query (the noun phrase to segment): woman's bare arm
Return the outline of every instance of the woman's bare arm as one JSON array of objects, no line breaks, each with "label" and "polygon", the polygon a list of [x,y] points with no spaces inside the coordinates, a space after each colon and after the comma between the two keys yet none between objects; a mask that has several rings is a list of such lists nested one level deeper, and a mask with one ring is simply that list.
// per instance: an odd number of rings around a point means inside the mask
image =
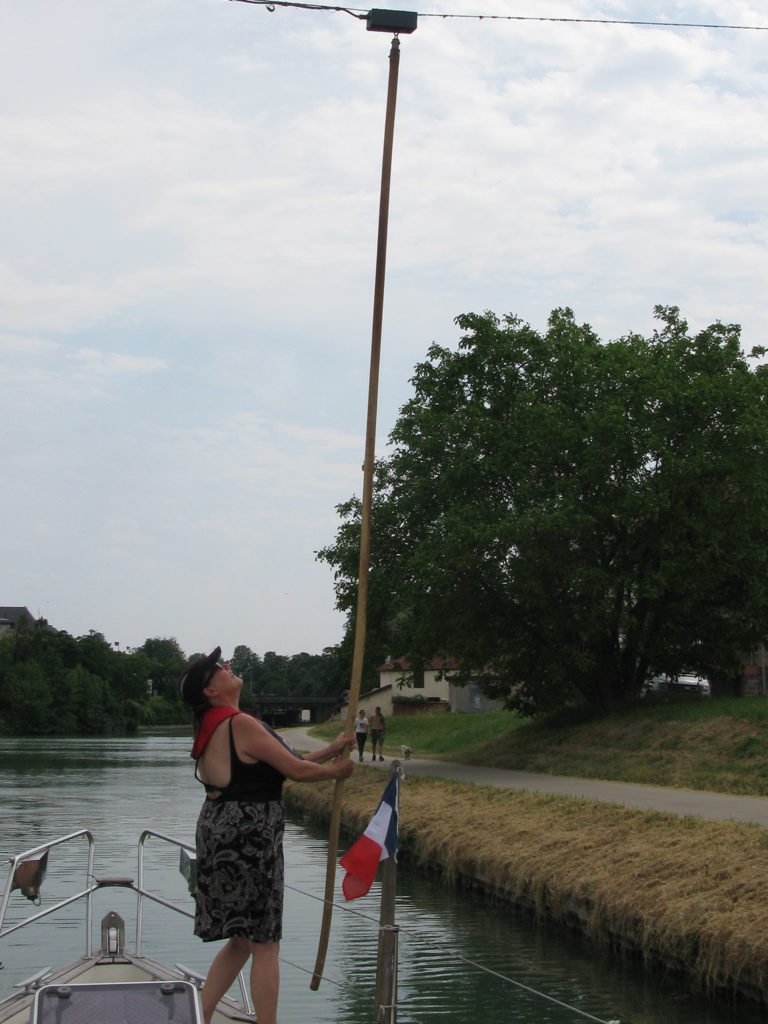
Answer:
[{"label": "woman's bare arm", "polygon": [[318,763],[323,763],[333,758],[340,756],[344,751],[352,748],[355,744],[354,736],[345,736],[342,734],[338,738],[325,748],[309,753],[303,755],[306,760]]},{"label": "woman's bare arm", "polygon": [[[233,727],[238,753],[269,764],[286,777],[294,781],[313,782],[348,777],[353,769],[352,760],[331,753],[326,756],[336,758],[328,764],[319,764],[314,760],[298,758],[266,729],[258,720],[246,715],[237,715],[233,722]],[[326,751],[330,751],[341,742],[336,740]]]}]

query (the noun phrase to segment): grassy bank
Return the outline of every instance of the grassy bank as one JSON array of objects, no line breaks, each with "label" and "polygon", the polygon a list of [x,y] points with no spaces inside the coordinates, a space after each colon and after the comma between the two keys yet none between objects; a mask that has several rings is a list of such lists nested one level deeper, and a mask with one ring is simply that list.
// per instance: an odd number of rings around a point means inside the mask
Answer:
[{"label": "grassy bank", "polygon": [[[768,847],[768,832],[756,826],[720,823],[637,811],[587,801],[408,777],[401,788],[400,856],[417,865],[440,872],[447,881],[480,886],[499,897],[531,908],[536,914],[568,927],[577,927],[599,945],[633,951],[650,963],[686,973],[703,991],[730,990],[768,1001],[768,942],[763,925],[768,915],[768,889],[763,880]],[[356,837],[366,825],[382,793],[382,773],[362,766],[344,786],[343,824],[347,835]],[[329,818],[332,784],[287,786],[287,806],[324,822]]]},{"label": "grassy bank", "polygon": [[[401,743],[411,746],[416,755],[503,768],[750,795],[768,795],[768,698],[685,699],[649,699],[628,710],[587,720],[524,721],[509,711],[477,715],[458,715],[442,712],[421,716],[392,717],[387,724],[385,752],[398,757]],[[336,735],[339,724],[322,726],[322,735]]]}]

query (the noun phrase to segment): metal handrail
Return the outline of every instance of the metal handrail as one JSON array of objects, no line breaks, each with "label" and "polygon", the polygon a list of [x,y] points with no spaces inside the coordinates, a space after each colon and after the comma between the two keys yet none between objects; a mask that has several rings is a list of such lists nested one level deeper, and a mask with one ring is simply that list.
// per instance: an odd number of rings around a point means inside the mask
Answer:
[{"label": "metal handrail", "polygon": [[[154,837],[193,854],[196,848],[174,838],[147,828],[142,833],[138,842],[138,857],[137,882],[134,888],[137,893],[136,934],[135,950],[137,955],[141,955],[142,932],[143,922],[143,902],[144,897],[193,919],[194,914],[151,893],[146,890],[143,883],[144,873],[144,848],[147,838]],[[254,1013],[243,970],[238,973],[238,983],[242,1004],[248,1014]]]},{"label": "metal handrail", "polygon": [[[94,838],[89,830],[84,829],[48,842],[9,858],[10,866],[0,909],[0,939],[23,927],[83,898],[86,898],[86,957],[92,954],[92,893],[99,887],[97,883],[90,884],[93,874],[94,852]],[[88,859],[86,877],[86,887],[83,891],[65,899],[52,907],[31,916],[4,930],[3,927],[12,890],[15,872],[18,865],[62,844],[84,836],[88,839]]]},{"label": "metal handrail", "polygon": [[[147,838],[154,837],[190,853],[194,853],[194,847],[164,834],[148,829],[143,831],[138,842],[138,872],[136,884],[130,879],[106,878],[102,881],[94,878],[94,836],[89,830],[83,829],[40,845],[9,858],[10,867],[0,906],[0,939],[32,923],[82,899],[86,899],[86,957],[92,956],[92,894],[102,887],[117,886],[133,890],[137,895],[135,956],[141,956],[144,899],[148,899],[188,918],[194,918],[194,913],[147,890],[144,886],[144,849]],[[13,887],[14,875],[19,864],[32,859],[62,844],[86,836],[88,844],[86,888],[79,892],[64,899],[52,906],[6,928],[3,928]],[[238,976],[239,989],[243,1008],[248,1014],[253,1015],[253,1009],[244,974],[241,970]]]},{"label": "metal handrail", "polygon": [[143,901],[145,897],[183,914],[192,918],[194,915],[180,907],[152,894],[144,889],[144,848],[147,838],[154,837],[189,852],[194,852],[194,847],[161,833],[147,829],[142,832],[138,842],[137,882],[134,887],[137,894],[136,929],[135,951],[137,955],[141,955],[143,920]]}]

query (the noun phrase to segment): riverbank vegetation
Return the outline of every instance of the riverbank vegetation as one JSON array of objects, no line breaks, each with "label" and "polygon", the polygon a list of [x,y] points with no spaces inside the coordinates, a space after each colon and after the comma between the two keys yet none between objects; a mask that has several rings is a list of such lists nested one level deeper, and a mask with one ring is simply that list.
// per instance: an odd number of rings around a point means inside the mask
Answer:
[{"label": "riverbank vegetation", "polygon": [[[768,941],[764,925],[768,912],[768,888],[764,883],[764,867],[768,851],[768,833],[760,827],[631,810],[616,805],[412,777],[407,775],[400,792],[400,857],[453,883],[479,887],[498,898],[528,908],[535,915],[583,932],[597,945],[640,957],[650,966],[687,974],[697,989],[741,994],[753,1000],[768,1001]],[[342,819],[345,836],[342,849],[364,830],[381,796],[384,776],[362,764],[345,784]],[[285,799],[291,811],[328,822],[333,784],[306,786],[289,784]]]}]

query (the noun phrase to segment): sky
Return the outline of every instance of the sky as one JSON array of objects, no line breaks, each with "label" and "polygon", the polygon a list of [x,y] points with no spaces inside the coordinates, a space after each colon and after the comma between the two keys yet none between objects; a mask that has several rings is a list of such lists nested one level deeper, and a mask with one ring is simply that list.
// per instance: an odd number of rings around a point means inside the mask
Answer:
[{"label": "sky", "polygon": [[[0,605],[21,605],[77,637],[94,629],[125,651],[152,637],[174,637],[186,654],[245,644],[257,653],[318,653],[342,639],[343,616],[335,609],[332,572],[314,553],[335,539],[337,504],[361,492],[383,132],[390,40],[347,12],[264,6],[228,0],[5,0],[0,15]],[[718,320],[741,325],[744,350],[767,343],[766,260],[768,241],[768,31],[657,27],[534,20],[546,17],[723,24],[768,27],[768,10],[754,0],[429,0],[412,35],[402,36],[392,176],[377,429],[377,456],[411,391],[410,376],[432,343],[456,347],[455,316],[469,312],[513,313],[542,331],[552,309],[568,305],[606,341],[633,331],[651,335],[655,304],[678,305],[694,331]]]}]

